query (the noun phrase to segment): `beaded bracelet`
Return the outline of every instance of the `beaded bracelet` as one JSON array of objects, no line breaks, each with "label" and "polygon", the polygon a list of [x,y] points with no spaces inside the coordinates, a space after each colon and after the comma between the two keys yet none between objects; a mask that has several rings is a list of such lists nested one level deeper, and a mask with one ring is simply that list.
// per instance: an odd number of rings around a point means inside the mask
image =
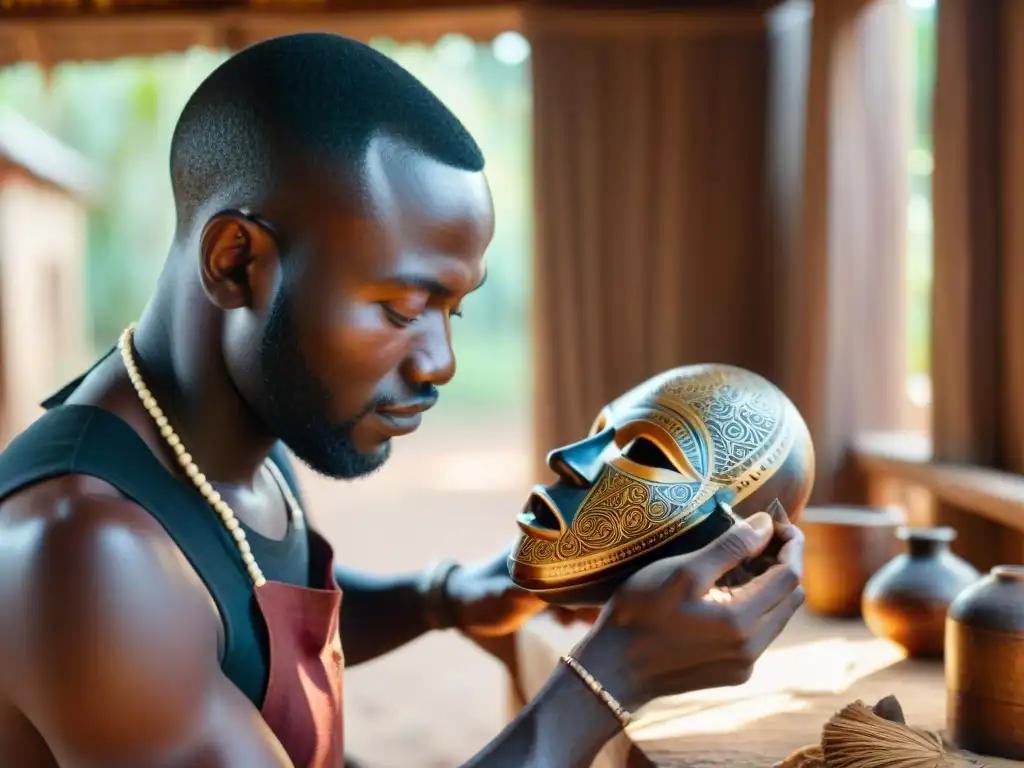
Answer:
[{"label": "beaded bracelet", "polygon": [[433,565],[424,575],[419,588],[423,596],[426,619],[431,629],[440,630],[456,628],[458,623],[448,591],[448,582],[453,573],[461,566],[452,560],[443,560]]},{"label": "beaded bracelet", "polygon": [[596,678],[592,675],[574,658],[567,654],[560,658],[611,711],[624,728],[630,723],[632,716],[601,684]]}]

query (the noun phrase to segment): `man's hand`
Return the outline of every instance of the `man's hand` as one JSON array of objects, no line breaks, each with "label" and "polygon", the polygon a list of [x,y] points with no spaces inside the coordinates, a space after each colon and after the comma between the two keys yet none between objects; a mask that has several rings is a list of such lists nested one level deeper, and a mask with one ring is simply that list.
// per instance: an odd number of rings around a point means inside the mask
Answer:
[{"label": "man's hand", "polygon": [[[448,595],[452,601],[459,628],[470,637],[481,638],[498,637],[514,633],[526,620],[546,609],[562,624],[567,626],[579,622],[594,624],[600,613],[600,607],[574,609],[548,605],[534,595],[516,586],[509,577],[507,563],[510,551],[506,550],[493,560],[474,566],[461,567],[453,573],[448,582]],[[776,498],[765,511],[773,523],[773,535],[767,546],[753,557],[730,571],[718,580],[718,586],[729,588],[740,587],[775,566],[782,565],[794,570],[799,577],[802,573],[802,539],[797,528],[791,523],[782,504]]]},{"label": "man's hand", "polygon": [[513,634],[527,619],[549,608],[561,623],[570,624],[576,621],[593,622],[600,611],[578,612],[550,606],[535,595],[516,586],[510,578],[507,565],[509,550],[505,550],[500,555],[485,563],[458,568],[448,579],[447,594],[452,603],[458,628],[472,638],[491,638]]},{"label": "man's hand", "polygon": [[795,549],[784,547],[800,533],[790,520],[782,504],[776,498],[765,511],[773,521],[773,537],[763,552],[733,569],[719,580],[717,586],[728,588],[739,587],[765,572],[770,568],[781,563],[794,568],[802,578],[802,549],[796,561],[784,561],[780,559],[784,550],[788,557]]},{"label": "man's hand", "polygon": [[[715,583],[727,572],[762,555],[773,537],[775,520],[762,512],[736,525],[700,551],[654,562],[629,577],[612,596],[594,627],[572,655],[627,711],[634,711],[656,697],[740,684],[749,679],[754,663],[785,626],[802,601],[799,585],[799,563],[803,540],[798,530],[780,547],[775,564],[743,586],[710,600]],[[568,664],[558,665],[548,684],[494,742],[466,764],[475,768],[489,766],[590,765],[602,746],[620,730],[620,722]]]},{"label": "man's hand", "polygon": [[775,564],[745,584],[722,594],[712,589],[726,573],[763,555],[775,535],[777,521],[765,513],[757,513],[697,552],[659,560],[634,573],[613,595],[590,635],[577,650],[577,660],[629,710],[634,710],[656,697],[743,683],[749,678],[754,663],[785,626],[804,599],[799,580],[804,538],[795,527],[778,553]]}]

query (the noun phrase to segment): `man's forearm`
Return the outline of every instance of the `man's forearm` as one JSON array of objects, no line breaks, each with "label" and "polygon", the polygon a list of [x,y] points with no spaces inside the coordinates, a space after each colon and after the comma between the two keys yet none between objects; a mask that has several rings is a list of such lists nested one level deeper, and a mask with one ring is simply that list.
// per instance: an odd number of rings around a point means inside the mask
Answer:
[{"label": "man's forearm", "polygon": [[463,768],[589,768],[597,754],[607,741],[617,734],[621,726],[609,708],[565,665],[560,664],[547,685],[507,728],[481,752],[465,764]]},{"label": "man's forearm", "polygon": [[416,639],[430,630],[424,595],[421,586],[421,574],[379,576],[360,572],[335,564],[335,578],[343,592],[340,621],[346,666],[352,666],[375,658]]}]

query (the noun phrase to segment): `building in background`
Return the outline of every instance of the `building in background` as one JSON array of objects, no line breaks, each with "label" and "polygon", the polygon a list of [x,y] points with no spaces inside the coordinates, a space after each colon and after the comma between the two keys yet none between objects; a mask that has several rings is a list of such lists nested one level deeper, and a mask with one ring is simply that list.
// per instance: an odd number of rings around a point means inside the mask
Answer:
[{"label": "building in background", "polygon": [[89,349],[85,311],[84,270],[86,243],[87,204],[99,191],[98,174],[84,158],[11,109],[0,109],[0,444],[4,444],[38,416],[40,393],[53,389],[88,363]]}]

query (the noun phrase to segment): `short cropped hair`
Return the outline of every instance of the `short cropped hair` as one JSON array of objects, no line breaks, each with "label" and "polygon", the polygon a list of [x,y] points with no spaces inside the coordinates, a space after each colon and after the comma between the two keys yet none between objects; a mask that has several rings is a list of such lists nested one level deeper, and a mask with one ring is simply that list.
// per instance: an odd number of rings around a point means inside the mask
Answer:
[{"label": "short cropped hair", "polygon": [[356,173],[370,141],[382,133],[402,140],[437,161],[463,170],[478,171],[485,165],[481,149],[457,117],[415,77],[391,59],[363,43],[330,33],[303,33],[270,39],[242,50],[215,69],[190,97],[177,123],[171,143],[170,168],[179,231],[193,226],[196,215],[214,201],[240,206],[254,204],[269,192],[269,187],[287,175],[290,158],[300,156],[348,163]]}]

